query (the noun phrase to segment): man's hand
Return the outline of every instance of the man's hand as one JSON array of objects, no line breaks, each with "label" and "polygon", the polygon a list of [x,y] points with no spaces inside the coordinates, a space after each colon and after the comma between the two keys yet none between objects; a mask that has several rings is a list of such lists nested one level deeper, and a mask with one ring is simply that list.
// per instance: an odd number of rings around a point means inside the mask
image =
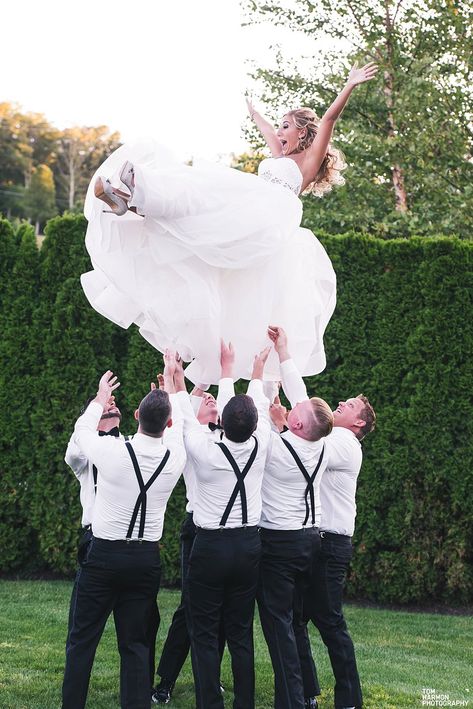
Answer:
[{"label": "man's hand", "polygon": [[[164,390],[164,377],[162,373],[158,373],[157,375],[157,379],[158,385],[159,390]],[[156,390],[156,385],[153,381],[152,383],[151,381],[150,388],[151,391]]]},{"label": "man's hand", "polygon": [[265,365],[271,349],[271,346],[268,346],[257,355],[255,357],[253,365],[252,379],[262,379]]},{"label": "man's hand", "polygon": [[176,367],[174,375],[174,387],[176,392],[182,391],[186,391],[185,378],[183,364],[181,357],[177,353],[176,358]]},{"label": "man's hand", "polygon": [[273,343],[278,356],[281,363],[291,358],[288,349],[288,343],[287,336],[283,328],[275,325],[270,325],[268,328],[268,337]]},{"label": "man's hand", "polygon": [[168,394],[175,393],[174,382],[174,375],[176,368],[176,353],[170,349],[166,349],[163,357],[165,365],[164,370],[163,376],[164,380],[164,389]]},{"label": "man's hand", "polygon": [[287,411],[286,407],[282,406],[280,402],[279,397],[276,397],[274,403],[270,405],[269,411],[271,419],[274,425],[278,428],[279,432],[283,431],[284,427],[288,424],[286,423]]},{"label": "man's hand", "polygon": [[233,346],[231,342],[227,345],[225,343],[222,338],[221,343],[220,359],[221,367],[221,378],[233,378],[233,367],[235,358],[235,354]]},{"label": "man's hand", "polygon": [[113,391],[120,386],[120,382],[117,382],[117,378],[111,370],[107,370],[102,376],[100,380],[97,395],[95,399],[96,402],[101,404],[102,408],[105,410],[108,406]]}]

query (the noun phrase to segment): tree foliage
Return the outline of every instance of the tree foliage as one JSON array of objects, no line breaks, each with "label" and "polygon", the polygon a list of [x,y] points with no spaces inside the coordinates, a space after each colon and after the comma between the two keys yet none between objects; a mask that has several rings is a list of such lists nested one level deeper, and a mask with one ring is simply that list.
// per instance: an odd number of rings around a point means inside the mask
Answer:
[{"label": "tree foliage", "polygon": [[24,197],[24,209],[27,217],[36,223],[36,234],[39,234],[39,226],[56,213],[55,194],[55,188],[53,174],[50,168],[46,165],[40,165],[33,170],[30,183],[26,190]]},{"label": "tree foliage", "polygon": [[[98,166],[121,143],[118,132],[111,133],[106,126],[90,127],[75,127],[59,130],[52,126],[43,114],[23,112],[16,104],[4,102],[0,104],[0,211],[10,217],[25,217],[41,222],[46,218],[66,210],[81,211],[88,181]],[[44,211],[46,217],[31,216],[39,212],[41,200],[38,194],[38,186],[35,181],[45,168],[52,171],[54,178],[54,189],[46,194],[48,204]]]},{"label": "tree foliage", "polygon": [[54,167],[60,195],[71,211],[81,206],[90,177],[101,162],[114,150],[120,145],[119,133],[110,134],[107,126],[97,127],[76,127],[64,130],[60,135],[57,142],[57,157]]},{"label": "tree foliage", "polygon": [[40,344],[31,334],[39,295],[39,256],[33,228],[21,228],[23,232],[11,273],[6,279],[5,301],[0,312],[0,325],[2,333],[0,340],[0,491],[2,510],[0,521],[0,537],[3,549],[3,564],[8,568],[17,568],[29,564],[36,548],[34,531],[31,526],[29,517],[31,498],[31,482],[34,469],[33,462],[34,452],[31,446],[31,413],[37,401],[34,395],[36,388],[37,374],[41,369]]},{"label": "tree foliage", "polygon": [[[377,234],[383,237],[414,234],[456,234],[470,239],[473,226],[472,151],[473,98],[472,77],[473,10],[470,3],[458,2],[439,3],[434,0],[363,0],[323,0],[317,3],[295,0],[284,2],[256,0],[246,3],[248,21],[281,24],[312,39],[316,55],[319,40],[329,37],[335,47],[314,56],[311,61],[291,61],[279,51],[276,55],[276,67],[256,69],[255,76],[262,88],[262,97],[273,119],[295,105],[310,105],[321,116],[341,88],[349,66],[354,62],[376,61],[380,67],[377,80],[358,89],[345,110],[336,131],[335,142],[345,152],[349,166],[345,173],[347,184],[321,200],[306,199],[305,211],[307,224],[337,233],[355,229]],[[248,132],[255,148],[261,148],[261,141],[252,128]],[[403,190],[407,211],[399,208]]]}]

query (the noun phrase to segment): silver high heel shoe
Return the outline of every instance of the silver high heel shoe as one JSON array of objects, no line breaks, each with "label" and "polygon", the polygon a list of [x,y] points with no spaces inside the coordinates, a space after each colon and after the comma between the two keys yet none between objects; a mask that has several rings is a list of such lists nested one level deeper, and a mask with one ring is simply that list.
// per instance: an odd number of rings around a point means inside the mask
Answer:
[{"label": "silver high heel shoe", "polygon": [[115,214],[117,216],[123,216],[128,210],[128,203],[129,195],[113,187],[109,180],[101,177],[97,177],[94,187],[94,193],[96,197],[106,203],[112,210],[103,210],[106,212]]},{"label": "silver high heel shoe", "polygon": [[123,165],[120,171],[119,175],[120,179],[126,186],[129,190],[132,197],[134,192],[134,168],[132,162],[126,161]]}]

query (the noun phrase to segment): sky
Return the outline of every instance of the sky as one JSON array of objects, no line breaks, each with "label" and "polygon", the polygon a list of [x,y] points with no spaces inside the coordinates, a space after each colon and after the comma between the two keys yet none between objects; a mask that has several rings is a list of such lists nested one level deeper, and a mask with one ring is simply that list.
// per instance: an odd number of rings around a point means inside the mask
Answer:
[{"label": "sky", "polygon": [[246,115],[244,96],[246,90],[252,90],[246,59],[267,64],[270,44],[281,42],[291,57],[308,50],[307,40],[300,35],[294,37],[285,30],[267,26],[242,29],[239,5],[236,0],[118,0],[109,3],[102,0],[43,0],[42,4],[28,0],[15,0],[2,9],[2,38],[0,56],[4,68],[0,101],[18,102],[24,110],[44,113],[48,120],[59,128],[81,125],[106,125],[120,133],[124,141],[150,135],[184,157],[204,157],[213,159],[222,154],[242,152],[246,146],[241,135],[241,127]]}]

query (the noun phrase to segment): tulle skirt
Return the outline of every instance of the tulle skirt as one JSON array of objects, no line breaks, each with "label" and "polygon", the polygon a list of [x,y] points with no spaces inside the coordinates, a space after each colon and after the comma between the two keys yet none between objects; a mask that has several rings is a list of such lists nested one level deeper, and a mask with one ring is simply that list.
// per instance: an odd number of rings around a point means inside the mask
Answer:
[{"label": "tulle skirt", "polygon": [[[323,247],[309,230],[300,227],[302,204],[298,197],[287,188],[230,168],[202,162],[190,166],[180,163],[166,149],[151,140],[120,147],[98,169],[89,186],[85,204],[85,214],[89,222],[85,241],[94,268],[80,278],[90,304],[104,316],[125,329],[135,322],[145,340],[162,353],[167,346],[176,349],[187,363],[186,376],[195,383],[210,384],[218,382],[220,375],[220,340],[231,341],[236,351],[235,378],[250,378],[254,355],[268,344],[266,332],[269,324],[283,326],[288,334],[291,354],[303,375],[316,374],[325,368],[323,333],[335,307],[336,279],[331,263]],[[94,197],[93,187],[97,175],[104,176],[123,189],[118,177],[119,169],[126,159],[134,164],[136,185],[133,200],[139,214],[129,212],[121,217],[105,212],[106,206]],[[280,379],[278,359],[272,351],[266,367],[265,379]]]}]

